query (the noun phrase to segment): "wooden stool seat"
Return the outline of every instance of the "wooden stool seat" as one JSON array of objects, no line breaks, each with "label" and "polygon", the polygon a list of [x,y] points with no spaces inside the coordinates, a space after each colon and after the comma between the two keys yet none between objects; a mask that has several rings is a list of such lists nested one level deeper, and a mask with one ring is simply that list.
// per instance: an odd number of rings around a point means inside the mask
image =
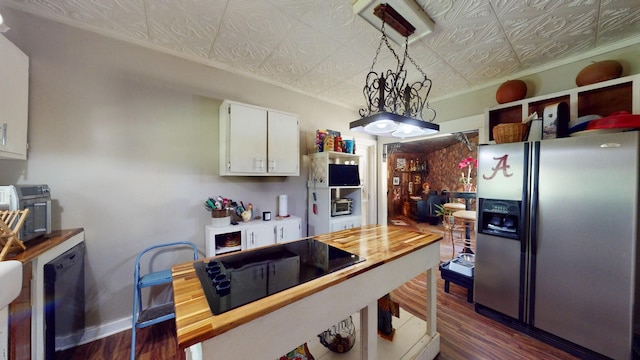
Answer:
[{"label": "wooden stool seat", "polygon": [[442,206],[447,210],[449,210],[453,212],[459,210],[465,210],[465,205],[461,203],[446,203]]},{"label": "wooden stool seat", "polygon": [[460,220],[470,222],[468,221],[475,222],[476,218],[476,213],[475,211],[465,210],[460,210],[455,212],[454,211],[453,215],[456,220]]}]

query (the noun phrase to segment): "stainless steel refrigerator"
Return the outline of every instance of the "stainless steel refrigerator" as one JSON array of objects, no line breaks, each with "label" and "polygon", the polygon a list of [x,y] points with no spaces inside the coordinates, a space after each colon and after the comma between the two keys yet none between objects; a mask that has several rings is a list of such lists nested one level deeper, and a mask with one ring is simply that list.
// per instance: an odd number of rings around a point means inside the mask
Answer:
[{"label": "stainless steel refrigerator", "polygon": [[616,359],[627,359],[640,356],[632,349],[638,345],[640,298],[638,256],[638,239],[639,157],[640,131],[619,133],[599,134],[541,141],[480,146],[478,153],[478,214],[474,293],[477,312],[489,316],[583,358],[604,356]]}]

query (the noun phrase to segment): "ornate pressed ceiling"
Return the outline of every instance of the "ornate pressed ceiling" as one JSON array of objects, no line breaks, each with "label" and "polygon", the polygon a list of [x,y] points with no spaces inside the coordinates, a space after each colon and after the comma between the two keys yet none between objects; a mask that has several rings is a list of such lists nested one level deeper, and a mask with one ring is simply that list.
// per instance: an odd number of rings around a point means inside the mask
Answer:
[{"label": "ornate pressed ceiling", "polygon": [[[362,107],[362,84],[369,71],[372,57],[379,43],[381,33],[352,11],[355,0],[221,0],[187,1],[133,0],[0,0],[0,10],[8,7],[168,53],[190,60],[242,74],[354,109]],[[640,42],[640,0],[577,0],[571,1],[549,0],[526,1],[486,0],[414,0],[436,24],[431,34],[410,43],[411,55],[436,85],[430,93],[431,102],[476,88],[497,85],[507,80],[569,59],[573,61],[596,55],[600,52]],[[377,59],[382,63],[395,61],[390,54]],[[7,26],[12,27],[11,20],[3,12]],[[392,43],[398,53],[399,45]]]}]

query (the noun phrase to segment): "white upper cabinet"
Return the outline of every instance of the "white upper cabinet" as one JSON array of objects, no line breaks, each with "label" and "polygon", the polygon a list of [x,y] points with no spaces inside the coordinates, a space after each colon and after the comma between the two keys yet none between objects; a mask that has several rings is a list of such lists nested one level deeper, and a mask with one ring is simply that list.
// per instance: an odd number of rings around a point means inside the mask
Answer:
[{"label": "white upper cabinet", "polygon": [[0,35],[0,154],[0,158],[9,159],[20,159],[25,160],[27,155],[27,132],[28,110],[28,76],[29,60],[27,56],[4,36]]},{"label": "white upper cabinet", "polygon": [[243,104],[230,101],[224,101],[220,108],[219,124],[220,134],[220,175],[253,176],[299,176],[299,128],[298,119],[296,115],[250,105]]}]

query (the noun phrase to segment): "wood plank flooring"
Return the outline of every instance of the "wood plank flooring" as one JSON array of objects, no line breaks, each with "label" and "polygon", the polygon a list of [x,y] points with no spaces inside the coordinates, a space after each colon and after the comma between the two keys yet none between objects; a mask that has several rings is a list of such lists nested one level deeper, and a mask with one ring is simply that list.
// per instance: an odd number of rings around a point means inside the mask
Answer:
[{"label": "wood plank flooring", "polygon": [[[570,355],[551,346],[518,332],[476,313],[472,303],[466,302],[466,290],[454,284],[450,285],[450,293],[443,293],[444,282],[438,274],[437,303],[437,329],[441,336],[441,350],[436,359],[443,360],[474,359],[546,359],[553,360],[576,359]],[[175,326],[173,321],[168,321],[138,331],[136,358],[141,360],[172,359],[185,359],[184,354],[178,351],[175,336]],[[130,329],[97,341],[57,353],[56,359],[73,360],[97,359],[95,360],[127,359],[130,355]],[[401,218],[409,227],[423,231],[441,232],[441,228],[415,223],[408,219]],[[451,243],[445,240],[440,243],[441,261],[448,261],[451,257]]]}]

